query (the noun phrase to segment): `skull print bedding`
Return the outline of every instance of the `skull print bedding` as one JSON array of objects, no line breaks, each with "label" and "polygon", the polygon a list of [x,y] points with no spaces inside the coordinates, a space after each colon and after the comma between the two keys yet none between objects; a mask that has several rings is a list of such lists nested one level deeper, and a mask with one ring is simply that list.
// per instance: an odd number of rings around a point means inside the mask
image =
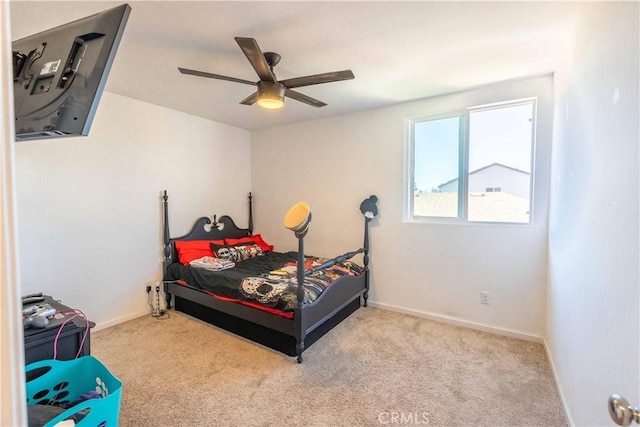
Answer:
[{"label": "skull print bedding", "polygon": [[[286,312],[294,309],[296,303],[297,281],[295,275],[297,253],[293,252],[282,253],[274,252],[267,252],[260,256],[250,258],[236,264],[234,268],[218,271],[189,267],[176,263],[170,266],[167,272],[166,279],[173,280],[182,280],[191,285],[219,296],[257,303]],[[352,261],[344,261],[327,268],[317,270],[305,277],[304,285],[305,289],[305,303],[313,303],[330,284],[346,275],[356,276],[362,274],[362,267]],[[322,258],[306,256],[305,261],[305,269],[309,270],[322,264],[328,260]]]}]

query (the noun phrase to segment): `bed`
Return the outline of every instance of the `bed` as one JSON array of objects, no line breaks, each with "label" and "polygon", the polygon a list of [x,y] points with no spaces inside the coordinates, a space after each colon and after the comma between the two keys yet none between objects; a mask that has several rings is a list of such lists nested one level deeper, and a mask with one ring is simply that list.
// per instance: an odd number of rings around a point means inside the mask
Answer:
[{"label": "bed", "polygon": [[[186,235],[171,238],[168,219],[168,196],[166,191],[162,194],[163,217],[163,280],[167,309],[174,309],[295,358],[302,363],[302,353],[314,343],[362,305],[366,307],[369,288],[369,224],[377,214],[376,197],[372,196],[361,203],[360,208],[364,218],[364,238],[362,247],[330,259],[304,256],[304,239],[306,232],[296,231],[295,235],[298,240],[298,252],[279,253],[268,249],[268,245],[257,235],[253,235],[252,195],[248,196],[249,214],[248,228],[239,228],[230,216],[197,218],[192,228]],[[236,262],[233,267],[214,272],[195,266],[184,264],[185,247],[197,247],[207,241],[216,255],[226,256],[232,247],[238,251],[228,260]],[[349,260],[358,254],[362,254],[362,267]],[[263,251],[258,256],[250,253],[249,246],[257,251],[259,245]],[[255,246],[244,242],[254,241]],[[201,259],[207,261],[209,256]]]}]

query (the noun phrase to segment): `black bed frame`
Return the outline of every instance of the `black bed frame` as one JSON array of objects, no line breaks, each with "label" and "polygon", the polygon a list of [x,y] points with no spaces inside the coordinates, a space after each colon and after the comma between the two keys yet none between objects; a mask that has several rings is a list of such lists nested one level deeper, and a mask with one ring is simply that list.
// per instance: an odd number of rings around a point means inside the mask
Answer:
[{"label": "black bed frame", "polygon": [[[347,260],[359,253],[363,253],[364,272],[358,276],[343,276],[326,289],[314,303],[303,304],[304,286],[298,286],[297,303],[292,320],[241,304],[222,300],[214,297],[193,287],[167,281],[164,282],[167,309],[171,308],[172,296],[175,303],[175,309],[290,356],[297,356],[298,363],[302,363],[302,352],[361,306],[361,301],[366,308],[369,288],[369,224],[372,218],[364,215],[364,244],[362,248],[339,256],[325,263],[325,267]],[[239,229],[229,215],[211,219],[204,217],[197,219],[189,234],[174,238],[170,237],[168,217],[168,196],[165,190],[163,194],[163,269],[165,273],[169,265],[178,261],[174,241],[179,240],[213,240],[251,236],[253,232],[252,203],[252,196],[249,192],[249,229]],[[295,234],[299,241],[297,283],[303,283],[304,276],[312,271],[304,269],[304,235]]]}]

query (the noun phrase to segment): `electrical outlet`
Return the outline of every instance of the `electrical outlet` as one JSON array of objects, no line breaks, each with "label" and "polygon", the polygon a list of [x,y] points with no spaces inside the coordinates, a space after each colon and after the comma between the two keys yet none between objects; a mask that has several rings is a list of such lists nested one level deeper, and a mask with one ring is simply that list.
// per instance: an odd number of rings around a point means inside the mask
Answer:
[{"label": "electrical outlet", "polygon": [[489,299],[490,293],[486,291],[481,291],[480,298],[480,302],[483,304],[489,304]]}]

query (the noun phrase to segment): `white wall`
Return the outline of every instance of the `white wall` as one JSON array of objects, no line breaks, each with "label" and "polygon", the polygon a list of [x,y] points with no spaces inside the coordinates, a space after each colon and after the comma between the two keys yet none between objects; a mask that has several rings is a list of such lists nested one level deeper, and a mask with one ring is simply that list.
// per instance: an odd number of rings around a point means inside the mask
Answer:
[{"label": "white wall", "polygon": [[[540,338],[545,330],[547,222],[547,200],[551,128],[551,77],[547,76],[527,81],[485,88],[390,107],[259,131],[252,132],[252,185],[256,198],[256,230],[260,231],[280,249],[296,249],[294,235],[282,226],[282,218],[292,204],[302,199],[312,206],[313,219],[307,239],[307,252],[330,257],[362,245],[362,218],[358,208],[361,201],[373,193],[379,197],[380,218],[372,223],[372,301],[382,306],[503,329]],[[405,118],[529,96],[534,88],[546,94],[539,101],[539,122],[535,218],[533,226],[416,224],[403,222],[403,155]],[[480,305],[480,291],[491,292],[491,305]]]},{"label": "white wall", "polygon": [[70,306],[82,309],[99,327],[116,323],[148,312],[145,280],[161,280],[162,242],[161,191],[167,189],[169,196],[171,233],[175,236],[188,232],[197,217],[215,214],[230,214],[245,226],[248,217],[246,199],[251,184],[250,132],[113,94],[105,91],[89,136],[54,140],[21,142],[16,145],[16,172],[22,288],[23,294],[39,291],[52,295]]},{"label": "white wall", "polygon": [[608,396],[613,393],[623,394],[633,406],[640,405],[640,321],[638,313],[639,301],[639,148],[639,6],[638,2],[617,3],[591,4],[593,10],[576,25],[571,56],[566,65],[556,74],[555,85],[556,111],[554,135],[549,242],[548,348],[570,418],[577,425],[612,425],[606,406]]}]

